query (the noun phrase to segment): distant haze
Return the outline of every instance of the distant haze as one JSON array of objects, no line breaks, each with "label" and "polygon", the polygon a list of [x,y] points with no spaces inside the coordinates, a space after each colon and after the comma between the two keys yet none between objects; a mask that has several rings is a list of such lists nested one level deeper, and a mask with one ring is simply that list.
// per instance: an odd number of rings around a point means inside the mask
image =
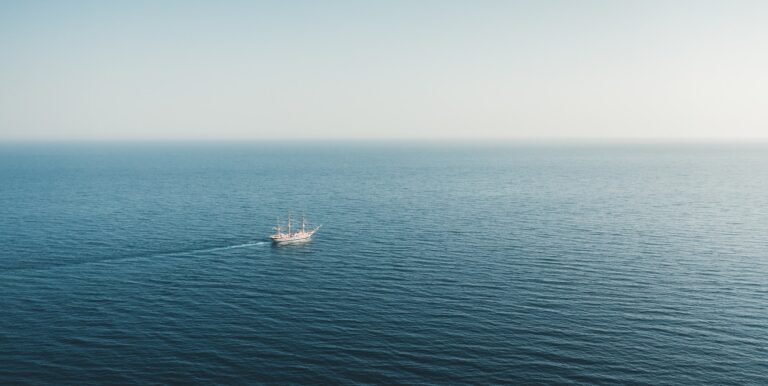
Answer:
[{"label": "distant haze", "polygon": [[160,139],[397,138],[674,138],[714,139],[768,137],[768,1],[468,1],[261,1],[3,1],[0,5],[0,140]]}]

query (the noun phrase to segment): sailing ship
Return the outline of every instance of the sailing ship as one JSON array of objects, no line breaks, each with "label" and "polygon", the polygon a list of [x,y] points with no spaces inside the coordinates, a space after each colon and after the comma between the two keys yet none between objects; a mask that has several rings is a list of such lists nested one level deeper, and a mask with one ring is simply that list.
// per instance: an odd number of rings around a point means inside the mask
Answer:
[{"label": "sailing ship", "polygon": [[276,233],[270,236],[271,240],[276,244],[280,244],[295,243],[309,241],[314,234],[319,230],[321,226],[318,226],[308,231],[307,228],[304,215],[302,213],[301,222],[301,228],[297,231],[293,231],[292,226],[292,219],[289,211],[287,221],[287,232],[283,232],[279,219],[275,228]]}]

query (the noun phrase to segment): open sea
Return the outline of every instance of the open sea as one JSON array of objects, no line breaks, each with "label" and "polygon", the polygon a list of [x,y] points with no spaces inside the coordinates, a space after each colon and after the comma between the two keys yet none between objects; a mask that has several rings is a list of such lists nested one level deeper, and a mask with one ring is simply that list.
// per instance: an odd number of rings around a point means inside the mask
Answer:
[{"label": "open sea", "polygon": [[[0,385],[178,384],[644,384],[649,385],[768,384],[768,144],[354,143],[274,143],[1,144],[0,149]],[[324,226],[309,244],[272,246],[268,238],[276,219],[290,210]]]}]

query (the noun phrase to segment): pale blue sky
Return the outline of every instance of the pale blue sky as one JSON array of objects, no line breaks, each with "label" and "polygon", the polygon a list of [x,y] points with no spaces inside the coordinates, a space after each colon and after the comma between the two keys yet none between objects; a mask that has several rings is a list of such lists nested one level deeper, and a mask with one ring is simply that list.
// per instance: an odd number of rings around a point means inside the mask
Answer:
[{"label": "pale blue sky", "polygon": [[0,1],[0,139],[129,139],[424,138],[768,138],[768,2],[764,1],[347,1],[271,1]]}]

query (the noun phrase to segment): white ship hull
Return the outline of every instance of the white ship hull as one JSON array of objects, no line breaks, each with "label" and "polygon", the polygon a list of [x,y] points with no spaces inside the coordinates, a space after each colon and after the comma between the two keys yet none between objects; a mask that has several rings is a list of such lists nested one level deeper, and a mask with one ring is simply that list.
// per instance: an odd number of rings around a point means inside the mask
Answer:
[{"label": "white ship hull", "polygon": [[312,234],[305,235],[299,235],[283,237],[277,237],[273,236],[272,241],[276,244],[282,244],[295,243],[306,242],[311,240]]}]

